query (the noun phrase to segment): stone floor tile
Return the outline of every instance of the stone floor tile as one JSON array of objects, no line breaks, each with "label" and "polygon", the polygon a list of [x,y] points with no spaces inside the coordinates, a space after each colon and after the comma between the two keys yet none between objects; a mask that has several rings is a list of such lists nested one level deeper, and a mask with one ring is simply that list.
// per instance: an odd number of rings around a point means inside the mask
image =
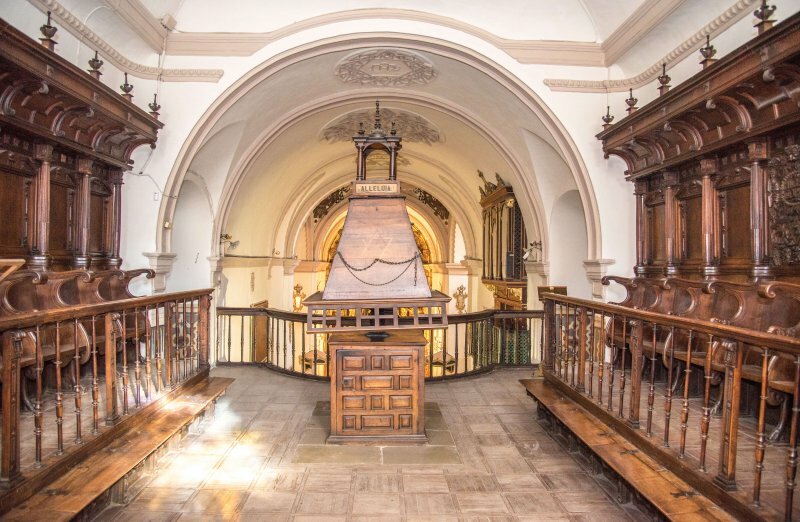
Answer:
[{"label": "stone floor tile", "polygon": [[449,488],[444,474],[404,474],[402,480],[403,491],[405,494],[414,493],[449,493]]},{"label": "stone floor tile", "polygon": [[381,461],[381,452],[379,447],[334,446],[318,445],[303,445],[297,447],[296,453],[292,461],[296,463],[331,463],[344,464],[367,463],[379,464]]},{"label": "stone floor tile", "polygon": [[397,494],[355,493],[353,500],[352,514],[357,515],[363,515],[367,514],[376,515],[384,515],[401,514],[401,496]]},{"label": "stone floor tile", "polygon": [[499,484],[494,476],[490,474],[447,474],[445,477],[447,481],[450,492],[495,492],[500,490]]},{"label": "stone floor tile", "polygon": [[269,491],[255,491],[251,492],[242,508],[242,513],[261,513],[284,512],[288,513],[292,510],[296,497],[296,493]]},{"label": "stone floor tile", "polygon": [[349,495],[345,493],[314,493],[313,495],[309,494],[301,495],[295,511],[300,514],[330,515],[345,514],[348,512],[349,502]]},{"label": "stone floor tile", "polygon": [[212,514],[219,513],[232,513],[238,510],[243,502],[246,498],[247,492],[239,490],[213,489],[200,489],[197,494],[186,503],[183,510],[185,512]]},{"label": "stone floor tile", "polygon": [[434,493],[406,493],[404,496],[405,514],[410,515],[429,515],[456,514],[457,512],[452,496],[450,494]]},{"label": "stone floor tile", "polygon": [[564,513],[564,510],[554,497],[545,491],[539,491],[532,493],[508,493],[506,497],[514,512],[519,515],[539,514],[550,513]]},{"label": "stone floor tile", "polygon": [[469,514],[503,514],[509,511],[501,494],[497,493],[454,493],[459,512]]},{"label": "stone floor tile", "polygon": [[401,477],[397,474],[369,473],[359,473],[355,475],[354,486],[355,493],[396,493],[400,492],[401,486]]},{"label": "stone floor tile", "polygon": [[447,446],[399,446],[395,447],[385,447],[382,452],[384,464],[426,464],[430,465],[443,464],[456,464],[461,462],[458,452],[455,447]]},{"label": "stone floor tile", "polygon": [[325,474],[314,471],[308,474],[304,487],[304,491],[312,492],[316,491],[327,492],[349,492],[351,488],[352,477],[351,474],[344,474],[340,473],[332,474]]},{"label": "stone floor tile", "polygon": [[299,471],[281,470],[273,468],[268,468],[261,471],[253,486],[255,490],[295,491],[299,491],[303,482],[305,476],[305,472]]}]

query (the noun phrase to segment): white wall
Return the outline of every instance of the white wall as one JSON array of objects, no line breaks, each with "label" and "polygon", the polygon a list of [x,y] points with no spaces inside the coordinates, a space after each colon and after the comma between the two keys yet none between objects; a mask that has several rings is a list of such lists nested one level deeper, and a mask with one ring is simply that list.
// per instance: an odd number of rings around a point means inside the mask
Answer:
[{"label": "white wall", "polygon": [[172,292],[210,286],[210,267],[207,259],[211,254],[211,245],[209,239],[212,232],[212,219],[210,203],[202,187],[194,182],[188,180],[183,183],[180,191],[173,223],[173,252],[177,254],[167,281],[167,291]]},{"label": "white wall", "polygon": [[550,236],[554,239],[551,243],[550,260],[550,276],[549,284],[556,286],[567,286],[569,295],[582,298],[591,299],[591,287],[583,269],[584,254],[586,250],[587,237],[584,216],[579,195],[577,189],[564,193],[554,204],[550,222]]}]

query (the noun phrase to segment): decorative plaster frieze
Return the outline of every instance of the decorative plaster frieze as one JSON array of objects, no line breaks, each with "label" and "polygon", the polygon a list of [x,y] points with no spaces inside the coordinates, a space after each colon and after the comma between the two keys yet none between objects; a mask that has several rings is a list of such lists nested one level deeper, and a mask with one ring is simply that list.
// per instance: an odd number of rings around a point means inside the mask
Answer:
[{"label": "decorative plaster frieze", "polygon": [[[422,142],[430,145],[441,141],[441,134],[435,125],[424,117],[414,113],[401,110],[382,108],[382,119],[386,122],[394,123],[398,134],[407,142]],[[320,140],[325,140],[329,142],[350,142],[359,129],[359,124],[363,124],[367,129],[374,116],[374,111],[361,110],[346,114],[324,127],[320,134]]]},{"label": "decorative plaster frieze", "polygon": [[666,64],[668,69],[690,56],[704,44],[706,35],[715,36],[723,32],[750,13],[749,9],[757,0],[739,0],[723,13],[711,21],[693,35],[647,69],[638,75],[626,79],[597,81],[589,80],[554,79],[544,79],[544,84],[554,91],[587,92],[624,92],[631,88],[637,89],[655,80],[662,71],[662,64]]},{"label": "decorative plaster frieze", "polygon": [[88,42],[92,48],[96,50],[110,63],[122,71],[139,78],[175,82],[218,82],[224,73],[223,69],[167,69],[143,65],[130,60],[101,38],[63,6],[55,0],[28,0],[32,5],[44,12],[51,11],[53,19],[62,27],[81,40]]},{"label": "decorative plaster frieze", "polygon": [[167,29],[161,24],[139,0],[104,0],[104,3],[114,10],[117,14],[148,46],[159,54],[163,51],[168,33]]},{"label": "decorative plaster frieze", "polygon": [[418,54],[398,49],[380,48],[360,51],[344,58],[335,67],[335,75],[344,83],[382,87],[402,87],[427,84],[434,80],[437,74],[431,62]]}]

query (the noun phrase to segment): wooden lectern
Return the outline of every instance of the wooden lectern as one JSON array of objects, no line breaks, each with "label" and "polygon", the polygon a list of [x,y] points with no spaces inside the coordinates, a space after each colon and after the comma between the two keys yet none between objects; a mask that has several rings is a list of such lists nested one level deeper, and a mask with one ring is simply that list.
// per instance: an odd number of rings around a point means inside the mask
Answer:
[{"label": "wooden lectern", "polygon": [[[388,136],[381,128],[380,109],[377,103],[373,132],[367,136],[362,128],[353,139],[358,152],[358,170],[341,236],[325,288],[303,301],[307,308],[307,332],[312,333],[331,333],[328,343],[331,366],[331,430],[328,443],[378,442],[425,442],[424,421],[424,328],[443,328],[447,326],[446,307],[449,297],[429,287],[396,175],[396,156],[401,147],[401,139],[393,129]],[[387,153],[390,158],[388,179],[366,180],[366,157],[373,152]]]}]

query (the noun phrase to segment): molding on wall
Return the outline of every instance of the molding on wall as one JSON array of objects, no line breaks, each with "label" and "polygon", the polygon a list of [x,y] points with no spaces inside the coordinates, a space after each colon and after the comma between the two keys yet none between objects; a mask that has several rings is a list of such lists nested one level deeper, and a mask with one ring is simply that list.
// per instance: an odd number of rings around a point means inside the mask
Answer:
[{"label": "molding on wall", "polygon": [[603,41],[602,48],[605,55],[605,64],[612,64],[633,48],[636,43],[683,4],[687,0],[645,0],[607,39]]},{"label": "molding on wall", "polygon": [[139,0],[104,0],[130,28],[134,30],[141,39],[152,49],[159,54],[163,51],[168,32],[166,28],[161,24]]},{"label": "molding on wall", "polygon": [[122,71],[139,78],[176,82],[218,82],[224,71],[220,69],[166,69],[139,64],[130,60],[101,38],[58,2],[54,0],[27,0],[35,7],[45,12],[50,10],[53,17],[58,24],[77,38],[88,43],[90,47],[96,50],[109,62]]},{"label": "molding on wall", "polygon": [[644,71],[632,77],[616,80],[604,80],[600,81],[586,80],[556,79],[546,79],[542,82],[553,91],[584,92],[623,92],[631,88],[639,88],[655,80],[662,70],[662,64],[666,64],[668,69],[688,57],[705,43],[705,35],[715,37],[746,16],[750,13],[749,8],[758,0],[739,0],[723,13],[715,18],[666,55]]}]

